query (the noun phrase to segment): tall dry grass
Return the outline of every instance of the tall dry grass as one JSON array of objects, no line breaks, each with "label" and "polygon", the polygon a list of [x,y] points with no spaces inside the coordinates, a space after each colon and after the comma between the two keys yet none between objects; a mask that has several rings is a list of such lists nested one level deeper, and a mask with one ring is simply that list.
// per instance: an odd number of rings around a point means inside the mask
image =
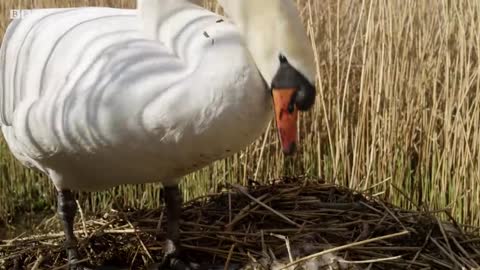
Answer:
[{"label": "tall dry grass", "polygon": [[[460,222],[480,226],[480,66],[478,62],[480,54],[480,0],[447,1],[415,0],[387,0],[339,1],[297,0],[298,5],[316,53],[318,101],[312,111],[302,116],[300,127],[302,140],[299,153],[295,159],[285,160],[279,150],[275,130],[271,128],[246,150],[187,177],[183,182],[184,194],[188,198],[216,190],[225,182],[245,182],[249,178],[260,180],[270,179],[286,174],[318,176],[323,179],[386,198],[402,206],[413,208],[425,207],[431,209],[450,208],[452,213]],[[0,216],[5,217],[17,210],[48,207],[54,204],[54,188],[43,176],[24,169],[13,159],[2,144],[0,160]],[[111,206],[156,207],[161,203],[158,185],[122,186],[106,192],[81,195],[84,207],[94,211]],[[97,5],[121,7],[134,7],[134,0],[42,0],[22,1],[4,0],[0,4],[2,33],[7,23],[8,11],[13,8]],[[215,10],[215,3],[207,1],[207,6]]]}]

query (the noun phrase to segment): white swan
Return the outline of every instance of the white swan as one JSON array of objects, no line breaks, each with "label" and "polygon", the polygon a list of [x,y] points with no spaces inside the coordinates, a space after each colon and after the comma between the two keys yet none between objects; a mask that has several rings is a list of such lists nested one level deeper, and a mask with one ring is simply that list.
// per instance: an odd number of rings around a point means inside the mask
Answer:
[{"label": "white swan", "polygon": [[[137,0],[138,10],[101,8],[49,9],[34,10],[24,18],[13,20],[8,27],[0,52],[0,126],[12,153],[25,165],[39,169],[49,176],[59,192],[59,212],[64,223],[70,261],[78,259],[72,227],[76,209],[71,190],[100,190],[123,184],[135,184],[160,181],[164,185],[168,219],[167,238],[168,255],[174,254],[179,240],[178,225],[180,202],[178,180],[185,175],[244,148],[262,133],[272,115],[272,94],[274,101],[277,124],[285,154],[293,152],[296,138],[296,109],[307,110],[312,106],[315,94],[313,54],[293,1],[285,0],[219,0],[234,24],[188,0]],[[164,263],[176,261],[166,257]]]}]

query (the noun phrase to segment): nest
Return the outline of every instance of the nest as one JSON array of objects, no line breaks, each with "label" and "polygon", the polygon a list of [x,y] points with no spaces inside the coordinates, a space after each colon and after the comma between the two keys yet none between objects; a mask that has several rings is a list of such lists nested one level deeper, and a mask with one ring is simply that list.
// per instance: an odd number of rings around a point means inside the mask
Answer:
[{"label": "nest", "polygon": [[[248,187],[232,186],[224,192],[203,197],[185,204],[182,215],[181,232],[183,254],[190,260],[208,269],[300,269],[356,269],[480,269],[480,236],[468,233],[452,219],[450,223],[441,221],[431,212],[399,209],[385,202],[334,185],[308,181],[284,181],[266,185],[252,185]],[[156,238],[156,232],[166,229],[166,218],[160,210],[111,211],[107,214],[79,222],[76,226],[76,232],[80,239],[80,252],[86,263],[93,265],[114,265],[123,269],[143,269],[154,261],[159,261],[162,256],[164,234]],[[66,255],[62,245],[64,233],[51,233],[0,242],[0,265],[5,269],[62,269],[66,267]]]}]

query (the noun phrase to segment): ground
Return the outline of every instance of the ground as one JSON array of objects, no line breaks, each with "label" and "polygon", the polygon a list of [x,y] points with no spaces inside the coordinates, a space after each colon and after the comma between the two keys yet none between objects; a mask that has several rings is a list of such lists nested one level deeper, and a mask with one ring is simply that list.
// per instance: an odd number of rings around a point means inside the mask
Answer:
[{"label": "ground", "polygon": [[[182,246],[188,258],[204,266],[215,266],[221,269],[253,268],[258,269],[278,269],[291,265],[290,269],[301,264],[306,269],[407,269],[459,269],[463,267],[470,269],[480,268],[480,244],[479,229],[468,231],[453,220],[443,222],[433,213],[426,211],[409,211],[397,208],[387,203],[350,190],[310,179],[287,179],[266,185],[232,186],[222,193],[199,198],[185,204],[181,224]],[[162,240],[154,237],[156,232],[165,228],[166,218],[161,210],[130,210],[121,211],[115,210],[93,217],[79,218],[76,229],[81,242],[81,252],[87,263],[94,265],[113,265],[140,270],[150,263],[159,260],[162,254]],[[0,261],[5,269],[31,268],[37,265],[38,269],[59,267],[66,264],[66,255],[62,248],[63,232],[52,232],[48,234],[32,235],[9,241],[2,241],[0,248]]]}]

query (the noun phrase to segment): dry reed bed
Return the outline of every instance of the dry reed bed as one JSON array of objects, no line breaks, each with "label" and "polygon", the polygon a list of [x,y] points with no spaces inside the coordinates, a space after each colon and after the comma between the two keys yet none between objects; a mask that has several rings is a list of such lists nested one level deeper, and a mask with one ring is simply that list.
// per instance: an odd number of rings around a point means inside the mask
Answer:
[{"label": "dry reed bed", "polygon": [[[287,263],[288,254],[295,260],[336,247],[334,259],[345,266],[350,261],[372,260],[370,263],[354,264],[356,268],[365,267],[370,269],[457,269],[464,267],[471,269],[480,267],[480,231],[469,235],[453,221],[449,223],[441,222],[429,212],[418,212],[399,209],[379,200],[336,186],[313,181],[287,180],[267,185],[235,186],[224,192],[203,197],[185,204],[181,223],[182,245],[189,259],[202,264],[222,268],[227,264],[234,269],[248,261],[257,260],[256,269],[271,269],[272,264],[279,265]],[[83,236],[81,252],[93,265],[108,264],[139,269],[161,257],[163,234],[157,241],[154,236],[158,228],[162,231],[166,224],[161,210],[110,212],[105,216],[76,223],[77,233]],[[63,233],[53,233],[42,235],[34,235],[26,238],[0,242],[0,258],[5,269],[19,269],[36,265],[40,268],[57,269],[66,263],[61,244]],[[287,246],[285,237],[289,242]]]},{"label": "dry reed bed", "polygon": [[[218,182],[240,182],[245,185],[247,178],[271,179],[286,175],[309,175],[334,180],[336,184],[359,190],[370,190],[403,207],[413,208],[422,203],[433,209],[453,208],[452,214],[462,222],[478,226],[480,222],[480,124],[480,66],[478,62],[480,54],[480,0],[446,1],[416,0],[364,0],[360,1],[338,0],[296,0],[316,54],[318,98],[314,110],[302,116],[299,127],[302,139],[298,157],[292,162],[286,161],[280,152],[274,128],[269,128],[263,136],[246,150],[187,177],[184,182],[185,197],[191,198],[216,190]],[[0,218],[8,219],[11,214],[51,207],[55,204],[54,189],[44,176],[25,169],[13,160],[4,144],[0,144],[0,209]],[[95,211],[107,209],[119,198],[125,206],[144,207],[158,207],[158,185],[119,187],[110,191],[79,197],[86,210]],[[131,8],[135,6],[135,0],[39,0],[33,1],[1,0],[0,8],[3,12],[0,28],[4,30],[8,22],[8,10],[15,8],[80,6],[91,5]],[[216,10],[215,1],[207,0],[205,5]],[[409,194],[411,200],[407,200],[394,186]]]}]

